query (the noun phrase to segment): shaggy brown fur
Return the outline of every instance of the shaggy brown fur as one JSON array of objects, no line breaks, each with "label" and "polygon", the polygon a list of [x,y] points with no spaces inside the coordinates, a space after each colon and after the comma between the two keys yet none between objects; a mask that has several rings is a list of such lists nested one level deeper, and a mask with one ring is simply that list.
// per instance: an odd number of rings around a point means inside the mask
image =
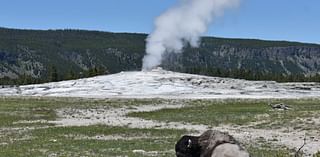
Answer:
[{"label": "shaggy brown fur", "polygon": [[222,132],[218,131],[209,130],[199,136],[184,136],[177,142],[176,147],[176,156],[179,157],[234,157],[249,157],[249,153],[241,147],[240,143],[238,142],[231,136],[227,133]]}]

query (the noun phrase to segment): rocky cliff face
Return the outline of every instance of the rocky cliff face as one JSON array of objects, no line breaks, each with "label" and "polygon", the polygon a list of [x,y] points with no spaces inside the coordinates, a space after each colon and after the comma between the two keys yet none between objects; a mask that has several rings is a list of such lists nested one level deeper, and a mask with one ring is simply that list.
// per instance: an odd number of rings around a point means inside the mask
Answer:
[{"label": "rocky cliff face", "polygon": [[27,75],[35,78],[39,78],[41,75],[41,71],[45,70],[44,69],[43,63],[39,62],[35,56],[27,50],[24,50],[26,51],[17,54],[13,54],[9,52],[6,52],[0,51],[0,78],[8,77],[11,78],[17,78],[22,75]]}]

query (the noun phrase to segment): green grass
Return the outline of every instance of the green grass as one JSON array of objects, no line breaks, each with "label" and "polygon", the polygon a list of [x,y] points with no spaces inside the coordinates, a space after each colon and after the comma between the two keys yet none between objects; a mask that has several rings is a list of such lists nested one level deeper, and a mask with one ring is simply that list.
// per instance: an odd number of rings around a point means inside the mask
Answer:
[{"label": "green grass", "polygon": [[179,109],[166,109],[150,112],[130,113],[129,116],[137,117],[162,121],[169,121],[186,122],[196,124],[203,124],[211,126],[216,126],[221,124],[240,125],[246,125],[254,123],[262,123],[255,126],[257,128],[275,128],[287,126],[292,126],[301,129],[320,129],[320,126],[315,126],[311,124],[307,127],[296,118],[320,117],[320,102],[317,100],[277,100],[272,103],[284,102],[292,107],[292,110],[282,111],[272,110],[268,105],[268,100],[238,100],[216,101],[198,101],[189,102],[191,106]]},{"label": "green grass", "polygon": [[285,148],[281,149],[273,148],[260,148],[252,146],[248,148],[248,150],[250,153],[252,157],[286,157],[293,156],[293,152]]},{"label": "green grass", "polygon": [[[164,130],[148,129],[134,129],[118,127],[110,127],[100,125],[102,126],[74,127],[57,127],[42,129],[31,130],[22,135],[31,138],[13,137],[17,139],[7,145],[1,146],[0,144],[0,156],[11,157],[23,157],[28,156],[32,157],[43,156],[48,156],[56,153],[59,156],[128,156],[137,157],[143,154],[133,153],[133,150],[159,151],[159,156],[173,156],[174,152],[173,150],[175,142],[179,139],[181,135],[186,133],[186,131],[180,130],[162,129]],[[126,137],[137,137],[141,136],[154,137],[163,137],[160,139],[156,139],[151,138],[128,140],[123,139],[119,140],[109,140],[87,139],[78,139],[69,135],[86,136],[93,137],[99,135],[120,135]]]},{"label": "green grass", "polygon": [[164,121],[180,121],[193,123],[210,125],[215,126],[221,124],[237,124],[239,125],[244,124],[252,120],[256,115],[265,113],[268,109],[267,106],[262,103],[257,103],[235,102],[212,102],[200,101],[192,102],[192,106],[180,109],[164,109],[159,111],[151,112],[135,113],[129,114],[129,116],[140,117],[148,119],[152,119]]},{"label": "green grass", "polygon": [[[176,130],[166,129],[162,130],[154,129],[134,129],[118,127],[102,126],[72,127],[57,127],[52,124],[39,122],[33,123],[26,123],[23,121],[50,120],[55,120],[57,117],[56,110],[62,108],[93,109],[102,107],[106,109],[113,107],[134,106],[160,103],[164,100],[152,99],[145,100],[131,99],[112,99],[100,100],[90,99],[68,98],[0,98],[0,157],[24,157],[28,156],[32,157],[43,156],[107,156],[122,156],[139,157],[143,155],[131,152],[134,150],[157,151],[161,152],[156,156],[171,156],[174,154],[173,149],[174,144],[181,135],[187,132],[183,130]],[[99,135],[120,135],[126,137],[146,136],[151,138],[128,140],[99,140],[77,139],[72,136],[66,136],[68,135],[93,137]],[[153,137],[164,137],[161,140],[152,138]]]},{"label": "green grass", "polygon": [[[155,151],[160,152],[155,156],[174,157],[174,144],[181,136],[190,133],[184,130],[164,129],[135,129],[123,127],[113,127],[101,125],[74,127],[58,127],[51,124],[38,122],[34,123],[24,123],[23,121],[28,120],[32,121],[41,120],[54,120],[58,117],[55,111],[62,108],[93,109],[102,107],[105,109],[112,107],[133,106],[151,104],[159,104],[170,100],[150,99],[110,99],[102,100],[90,99],[68,98],[0,98],[0,157],[18,157],[67,156],[117,156],[140,157],[144,155],[132,151],[134,150]],[[313,116],[314,117],[319,115],[320,106],[317,100],[279,100],[276,102],[284,102],[292,106],[294,110],[286,111],[272,111],[267,105],[268,101],[246,100],[210,101],[197,100],[193,101],[183,101],[183,103],[188,103],[188,107],[180,109],[167,109],[153,112],[141,113],[133,113],[129,115],[150,119],[154,119],[164,121],[179,121],[200,124],[205,124],[215,126],[221,124],[229,124],[244,125],[263,120],[265,126],[261,125],[254,126],[258,128],[283,126],[289,125],[298,126],[298,122],[292,121],[298,117],[305,118]],[[289,156],[292,151],[285,148],[275,148],[264,141],[261,145],[253,145],[247,147],[251,154],[258,157]],[[127,137],[130,139],[109,140],[87,139],[78,137],[94,137],[98,135]],[[310,123],[309,129],[319,129],[319,126],[312,126]],[[131,138],[131,137],[147,137],[139,139]],[[300,126],[303,130],[307,126]]]},{"label": "green grass", "polygon": [[[18,134],[10,135],[14,142],[5,141],[1,138],[0,143],[7,142],[10,144],[0,146],[0,156],[7,157],[30,157],[47,156],[55,154],[58,156],[118,156],[141,157],[143,154],[135,153],[132,150],[156,151],[160,153],[156,156],[170,157],[174,157],[174,146],[177,140],[183,135],[187,134],[189,133],[183,130],[163,129],[134,129],[119,127],[111,127],[100,125],[94,125],[96,126],[78,127],[56,127],[32,130],[24,132],[23,134]],[[252,146],[248,149],[253,157],[258,157],[262,156],[267,157],[280,157],[289,156],[291,152],[285,148],[281,149],[271,148],[270,146],[266,146],[258,148]],[[98,135],[120,135],[124,137],[149,137],[151,138],[127,140],[122,139],[120,140],[107,140],[85,139],[74,138],[81,136],[94,137]],[[158,136],[160,138],[153,139]]]},{"label": "green grass", "polygon": [[[274,145],[268,141],[267,141],[263,138],[259,138],[258,140],[253,143],[246,144],[246,147],[252,157],[285,157],[294,156],[294,155],[296,152],[296,150],[288,149],[287,147],[278,145]],[[299,155],[301,155],[300,153]]]},{"label": "green grass", "polygon": [[[101,100],[91,99],[69,98],[10,98],[2,97],[0,100],[0,127],[9,126],[22,126],[39,125],[39,123],[34,124],[34,123],[29,124],[19,123],[16,122],[27,120],[27,121],[44,120],[55,120],[57,117],[56,110],[62,108],[75,108],[79,109],[96,108],[100,108],[102,107],[106,109],[113,107],[119,107],[137,105],[143,105],[148,104],[159,103],[163,100],[153,99],[144,100],[134,99],[111,99]],[[49,125],[48,123],[43,125]]]}]

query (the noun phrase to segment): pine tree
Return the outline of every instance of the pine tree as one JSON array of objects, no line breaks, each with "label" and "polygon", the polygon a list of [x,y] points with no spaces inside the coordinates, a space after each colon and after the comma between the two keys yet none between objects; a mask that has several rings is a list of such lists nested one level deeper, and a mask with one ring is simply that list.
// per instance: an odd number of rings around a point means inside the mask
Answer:
[{"label": "pine tree", "polygon": [[52,66],[49,67],[48,74],[49,78],[48,79],[49,82],[55,82],[59,80],[58,77],[58,73],[56,67],[52,65]]}]

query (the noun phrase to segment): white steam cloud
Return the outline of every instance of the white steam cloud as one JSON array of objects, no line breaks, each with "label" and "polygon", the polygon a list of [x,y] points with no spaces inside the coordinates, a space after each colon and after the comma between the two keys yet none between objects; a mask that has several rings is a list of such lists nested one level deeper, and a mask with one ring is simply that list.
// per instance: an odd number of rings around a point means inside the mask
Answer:
[{"label": "white steam cloud", "polygon": [[156,19],[155,24],[155,30],[149,35],[147,39],[146,52],[147,53],[143,60],[143,70],[149,70],[161,64],[162,56],[165,52],[169,52],[180,53],[187,42],[193,47],[198,47],[200,40],[200,36],[206,32],[209,25],[213,20],[216,17],[222,14],[225,9],[232,7],[237,6],[240,0],[180,0],[180,4],[175,7],[168,10]]}]

